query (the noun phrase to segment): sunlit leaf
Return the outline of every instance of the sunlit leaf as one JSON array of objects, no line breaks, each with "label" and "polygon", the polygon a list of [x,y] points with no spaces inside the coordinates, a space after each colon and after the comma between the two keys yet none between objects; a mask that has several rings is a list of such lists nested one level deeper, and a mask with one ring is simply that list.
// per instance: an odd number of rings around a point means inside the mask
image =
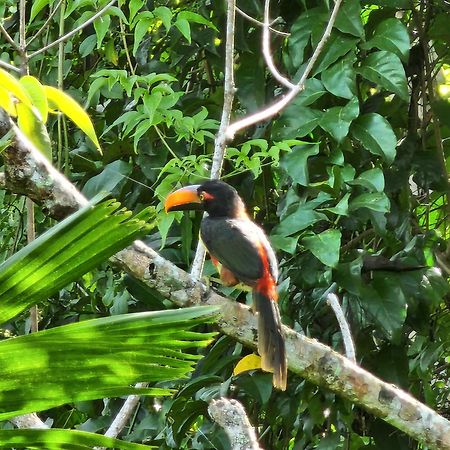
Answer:
[{"label": "sunlit leaf", "polygon": [[75,323],[1,341],[0,346],[0,421],[25,413],[44,410],[65,403],[132,394],[154,395],[158,396],[171,394],[172,390],[157,388],[133,388],[133,384],[142,381],[153,382],[183,378],[190,372],[201,355],[188,353],[186,349],[207,346],[214,334],[189,331],[194,325],[211,321],[218,308],[209,306],[154,312],[146,312],[112,316]]},{"label": "sunlit leaf", "polygon": [[70,118],[94,143],[99,151],[101,151],[99,142],[96,135],[94,127],[89,116],[79,104],[67,94],[60,90],[50,86],[44,86],[44,87],[50,106],[60,111]]},{"label": "sunlit leaf", "polygon": [[33,106],[26,90],[15,77],[11,75],[5,70],[0,68],[0,86],[29,107]]},{"label": "sunlit leaf", "polygon": [[233,373],[233,375],[237,375],[243,372],[258,369],[262,368],[261,367],[261,357],[258,355],[253,353],[244,357],[238,362],[234,368]]},{"label": "sunlit leaf", "polygon": [[47,121],[48,113],[48,106],[47,97],[43,86],[38,79],[32,76],[27,75],[22,77],[19,81],[20,83],[25,89],[32,102],[33,105],[40,114],[40,118],[44,125]]},{"label": "sunlit leaf", "polygon": [[341,233],[339,230],[331,229],[332,230],[327,230],[319,234],[313,234],[305,236],[301,241],[301,244],[310,251],[317,258],[324,264],[331,267],[335,267],[339,260],[341,237]]}]

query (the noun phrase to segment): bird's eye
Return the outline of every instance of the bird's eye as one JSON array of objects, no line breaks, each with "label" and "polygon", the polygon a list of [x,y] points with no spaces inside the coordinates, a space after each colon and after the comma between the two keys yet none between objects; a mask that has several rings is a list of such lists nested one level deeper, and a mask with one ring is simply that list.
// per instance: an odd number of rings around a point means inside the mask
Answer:
[{"label": "bird's eye", "polygon": [[199,195],[200,200],[203,202],[205,200],[205,196],[203,192],[202,191]]}]

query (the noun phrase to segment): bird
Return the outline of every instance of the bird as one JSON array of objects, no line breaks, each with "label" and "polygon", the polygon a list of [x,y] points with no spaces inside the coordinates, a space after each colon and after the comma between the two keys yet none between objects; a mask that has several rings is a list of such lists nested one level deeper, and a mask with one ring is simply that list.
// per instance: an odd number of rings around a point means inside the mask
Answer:
[{"label": "bird", "polygon": [[167,195],[164,205],[166,212],[188,210],[204,210],[207,214],[202,219],[200,227],[200,237],[208,252],[214,265],[218,268],[221,280],[226,285],[231,286],[242,283],[252,288],[253,308],[257,315],[258,327],[258,351],[261,357],[261,368],[265,371],[273,373],[273,386],[281,390],[286,390],[287,382],[287,358],[278,303],[277,283],[278,273],[278,266],[275,253],[262,228],[252,221],[248,214],[244,203],[235,188],[220,180],[208,180],[202,184],[183,187]]}]

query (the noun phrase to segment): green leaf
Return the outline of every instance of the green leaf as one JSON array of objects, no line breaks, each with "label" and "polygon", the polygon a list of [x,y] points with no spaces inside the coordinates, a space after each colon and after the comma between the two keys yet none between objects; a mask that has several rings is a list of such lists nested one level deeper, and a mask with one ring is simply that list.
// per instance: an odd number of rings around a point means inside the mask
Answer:
[{"label": "green leaf", "polygon": [[45,6],[52,5],[54,2],[54,0],[34,0],[31,4],[31,11],[30,15],[29,24],[31,24],[31,23],[34,19]]},{"label": "green leaf", "polygon": [[406,27],[399,19],[393,18],[388,18],[377,25],[377,26],[371,39],[361,47],[365,49],[370,49],[375,47],[379,49],[394,53],[405,63],[408,61],[410,45],[410,41],[408,31]]},{"label": "green leaf", "polygon": [[351,122],[359,116],[359,104],[358,100],[355,96],[349,103],[343,107],[332,107],[325,112],[320,120],[320,124],[321,128],[328,132],[339,144],[348,134]]},{"label": "green leaf", "polygon": [[335,26],[339,31],[353,35],[357,37],[362,37],[364,33],[364,28],[363,23],[361,17],[361,6],[359,0],[346,0],[342,5],[336,18]]},{"label": "green leaf", "polygon": [[147,33],[151,24],[153,23],[154,17],[152,13],[148,11],[143,11],[145,12],[138,13],[133,23],[135,23],[134,39],[133,52],[133,56],[136,56],[137,51],[144,37]]},{"label": "green leaf", "polygon": [[397,139],[388,121],[383,117],[376,113],[369,113],[361,116],[352,123],[351,130],[352,135],[370,152],[383,157],[388,164],[392,163],[396,155],[396,149]]},{"label": "green leaf", "polygon": [[294,139],[298,137],[302,137],[308,134],[316,128],[319,123],[322,112],[311,108],[299,106],[294,103],[290,105],[282,112],[280,117],[274,122],[272,132],[274,140]]},{"label": "green leaf", "polygon": [[317,155],[319,152],[319,144],[312,144],[306,143],[303,145],[297,145],[291,149],[292,151],[284,155],[281,160],[280,165],[288,174],[294,182],[304,186],[307,186],[309,182],[308,168],[307,161],[310,156]]},{"label": "green leaf", "polygon": [[332,207],[320,209],[320,211],[328,211],[337,215],[348,216],[349,208],[348,204],[349,204],[350,193],[346,193],[344,196],[338,203],[335,207]]},{"label": "green leaf", "polygon": [[11,94],[19,100],[29,107],[33,107],[31,101],[24,86],[22,86],[18,80],[13,76],[6,71],[0,68],[0,86]]},{"label": "green leaf", "polygon": [[334,63],[340,58],[355,48],[358,39],[353,38],[339,33],[334,33],[336,34],[332,34],[319,58],[317,63],[312,75],[314,76],[320,73],[326,69]]},{"label": "green leaf", "polygon": [[301,244],[307,249],[311,251],[311,253],[325,265],[331,267],[335,267],[339,261],[341,237],[341,233],[339,230],[331,229],[318,234],[313,234],[305,236],[301,241]]},{"label": "green leaf", "polygon": [[50,106],[59,110],[71,119],[91,140],[96,146],[98,151],[101,151],[100,145],[96,135],[94,127],[89,116],[79,104],[67,94],[60,90],[50,86],[44,86],[44,87]]},{"label": "green leaf", "polygon": [[353,180],[348,182],[348,184],[353,185],[358,185],[363,186],[372,192],[383,192],[385,187],[385,180],[383,172],[380,168],[375,168],[366,171],[360,174],[357,178]]},{"label": "green leaf", "polygon": [[397,94],[403,101],[408,101],[408,90],[405,72],[402,63],[398,56],[393,53],[386,51],[378,51],[368,55],[363,61],[362,66],[356,71],[359,73],[365,78],[379,85],[388,91]]},{"label": "green leaf", "polygon": [[63,449],[78,450],[86,450],[90,448],[98,447],[115,448],[123,450],[148,450],[157,447],[123,441],[98,434],[75,430],[61,429],[48,429],[43,430],[37,429],[16,429],[12,430],[0,430],[0,448],[39,448],[49,450],[59,450]]},{"label": "green leaf", "polygon": [[327,93],[321,81],[315,78],[311,78],[306,80],[304,89],[293,102],[295,105],[302,106],[307,106],[313,103],[325,94]]},{"label": "green leaf", "polygon": [[321,220],[327,220],[327,216],[325,214],[315,211],[314,208],[319,205],[316,202],[311,201],[298,206],[296,210],[286,216],[281,220],[279,225],[275,227],[272,234],[282,236],[289,236],[305,229]]},{"label": "green leaf", "polygon": [[406,318],[407,308],[405,297],[400,284],[395,276],[379,273],[374,273],[370,286],[363,286],[361,291],[360,298],[363,307],[376,321],[389,338],[392,338],[393,334],[401,328]]},{"label": "green leaf", "polygon": [[323,84],[328,91],[334,95],[340,97],[350,99],[355,98],[356,88],[356,75],[353,66],[356,58],[353,52],[346,57],[339,60],[339,61],[321,73],[321,79]]},{"label": "green leaf", "polygon": [[171,21],[173,16],[172,12],[168,7],[164,6],[160,6],[156,8],[155,8],[153,12],[162,22],[167,32],[170,30],[171,26]]},{"label": "green leaf", "polygon": [[40,115],[40,119],[43,123],[47,123],[48,113],[48,106],[47,97],[43,85],[34,77],[27,75],[22,77],[19,81],[22,86],[26,91],[34,107],[38,111]]},{"label": "green leaf", "polygon": [[174,24],[183,36],[188,42],[190,45],[191,41],[191,35],[190,26],[189,22],[185,19],[181,18],[182,19],[178,18]]},{"label": "green leaf", "polygon": [[134,17],[143,6],[145,4],[145,0],[130,0],[129,5],[128,3],[129,13],[129,23],[133,22]]},{"label": "green leaf", "polygon": [[208,26],[210,28],[214,29],[215,31],[219,31],[216,27],[212,22],[201,15],[192,11],[188,11],[184,10],[186,11],[181,11],[177,16],[177,22],[180,20],[186,20],[186,21],[200,24]]},{"label": "green leaf", "polygon": [[390,208],[390,202],[385,193],[383,192],[378,192],[374,193],[365,193],[358,196],[351,201],[349,206],[350,212],[360,208],[367,208],[374,211],[385,213],[389,212]]},{"label": "green leaf", "polygon": [[172,390],[161,388],[144,388],[136,389],[132,385],[145,379],[149,383],[185,378],[201,355],[184,352],[187,348],[206,347],[215,334],[189,331],[195,325],[211,321],[219,308],[207,306],[154,312],[145,312],[112,316],[75,323],[1,341],[0,346],[0,420],[5,420],[20,414],[48,409],[66,403],[133,394],[154,395],[158,396],[171,394]]},{"label": "green leaf", "polygon": [[19,128],[35,147],[44,155],[45,155],[50,162],[52,161],[52,153],[51,142],[44,124],[40,118],[40,114],[32,107],[30,107],[22,103],[17,103],[16,108],[18,119],[17,123]]},{"label": "green leaf", "polygon": [[130,212],[123,209],[118,211],[120,204],[114,201],[106,201],[94,207],[90,204],[83,208],[52,228],[4,262],[0,267],[0,324],[6,322],[34,304],[49,297],[53,294],[129,244],[138,236],[148,232],[151,227],[143,221],[130,218]]},{"label": "green leaf", "polygon": [[105,14],[97,18],[94,22],[94,28],[96,32],[97,38],[97,47],[95,48],[99,49],[101,46],[104,38],[109,29],[110,29],[111,21],[110,15],[106,14],[105,16]]},{"label": "green leaf", "polygon": [[83,40],[79,47],[80,56],[84,58],[92,53],[96,45],[96,43],[97,39],[95,34],[92,34]]}]

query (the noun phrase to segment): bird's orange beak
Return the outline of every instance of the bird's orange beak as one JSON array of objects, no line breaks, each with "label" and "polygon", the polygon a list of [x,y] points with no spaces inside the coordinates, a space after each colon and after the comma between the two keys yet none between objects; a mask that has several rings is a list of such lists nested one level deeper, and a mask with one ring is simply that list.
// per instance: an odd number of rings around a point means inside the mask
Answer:
[{"label": "bird's orange beak", "polygon": [[165,201],[165,212],[175,211],[190,210],[195,210],[202,209],[202,202],[199,196],[197,191],[200,185],[193,185],[181,188],[169,194]]}]

